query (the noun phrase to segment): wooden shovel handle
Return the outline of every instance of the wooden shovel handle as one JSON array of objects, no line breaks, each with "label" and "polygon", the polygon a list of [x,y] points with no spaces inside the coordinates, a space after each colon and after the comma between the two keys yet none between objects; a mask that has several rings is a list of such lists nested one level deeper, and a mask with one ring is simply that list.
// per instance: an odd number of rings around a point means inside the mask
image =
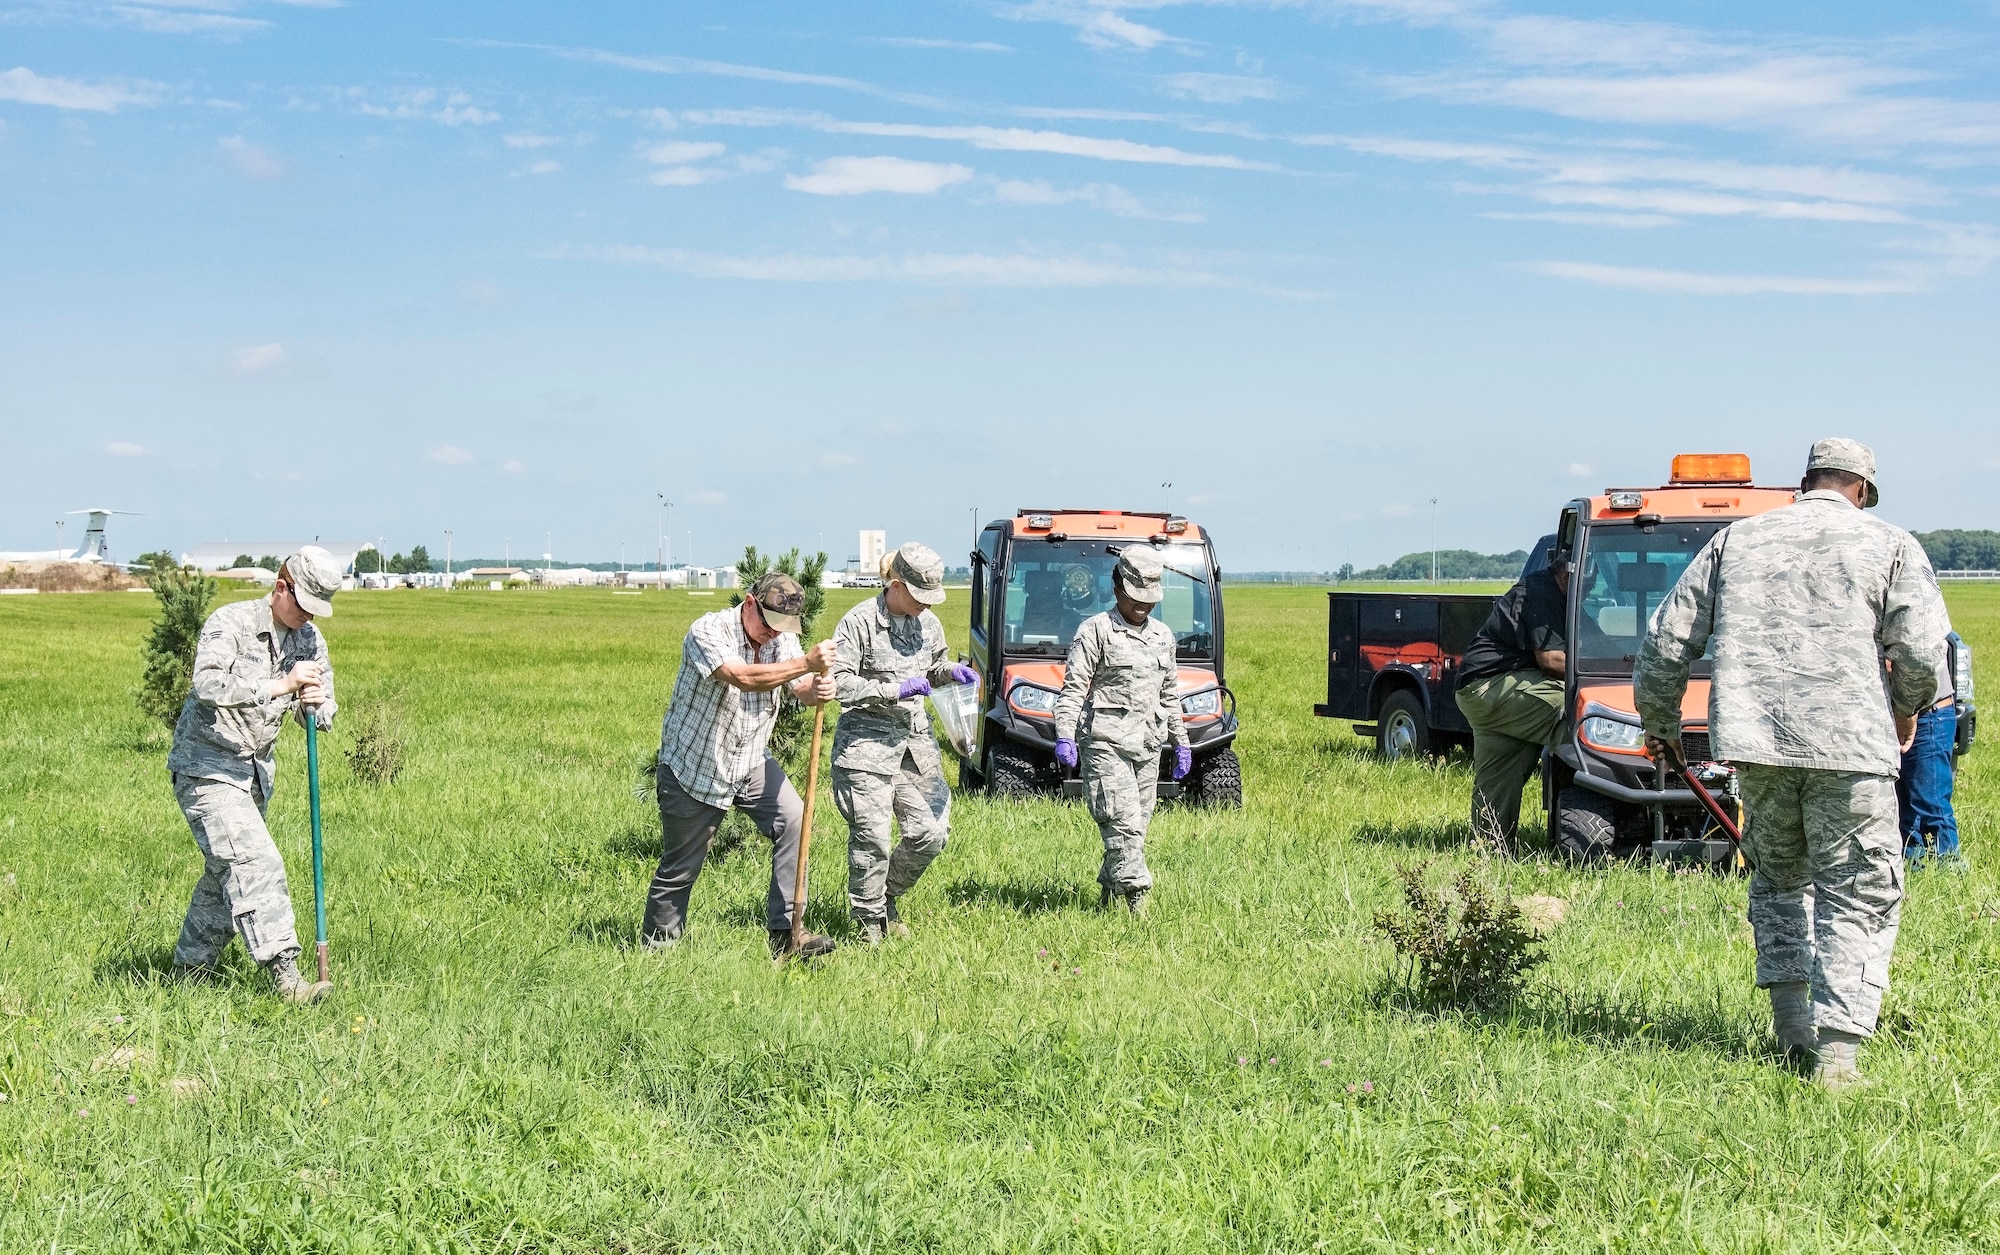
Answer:
[{"label": "wooden shovel handle", "polygon": [[825,710],[825,703],[820,703],[815,709],[800,841],[794,889],[791,925],[791,949],[797,951],[804,929],[804,916],[807,893],[809,855],[815,809]]}]

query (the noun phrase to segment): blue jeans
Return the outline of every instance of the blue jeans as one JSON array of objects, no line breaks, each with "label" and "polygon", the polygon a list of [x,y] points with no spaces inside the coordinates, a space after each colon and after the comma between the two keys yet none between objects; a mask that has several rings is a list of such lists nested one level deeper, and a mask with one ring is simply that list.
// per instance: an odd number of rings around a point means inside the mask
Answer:
[{"label": "blue jeans", "polygon": [[1953,749],[1956,736],[1956,708],[1931,709],[1919,714],[1915,742],[1903,756],[1897,787],[1906,857],[1922,857],[1934,838],[1935,854],[1943,858],[1958,854],[1959,840],[1952,804],[1954,768]]}]

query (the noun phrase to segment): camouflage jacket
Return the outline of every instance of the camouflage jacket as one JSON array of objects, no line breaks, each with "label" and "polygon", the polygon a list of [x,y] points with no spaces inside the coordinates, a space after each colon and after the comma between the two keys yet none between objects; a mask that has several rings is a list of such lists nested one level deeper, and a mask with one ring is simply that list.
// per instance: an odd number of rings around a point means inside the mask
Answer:
[{"label": "camouflage jacket", "polygon": [[907,748],[921,771],[939,767],[939,753],[922,696],[899,700],[896,696],[904,679],[923,676],[933,684],[951,683],[948,648],[942,624],[928,608],[912,618],[890,613],[885,592],[852,608],[841,619],[834,634],[837,656],[832,673],[842,709],[833,740],[834,765],[847,769],[886,774],[896,771]]},{"label": "camouflage jacket", "polygon": [[1080,731],[1089,740],[1109,743],[1128,757],[1158,754],[1165,743],[1188,744],[1182,722],[1174,634],[1163,622],[1149,617],[1143,626],[1133,627],[1114,609],[1085,620],[1074,636],[1067,658],[1063,689],[1054,710],[1058,738],[1076,740]]},{"label": "camouflage jacket", "polygon": [[1714,647],[1709,720],[1714,756],[1724,761],[1897,775],[1900,758],[1891,714],[1909,716],[1932,702],[1942,664],[1949,621],[1926,554],[1910,534],[1856,508],[1838,493],[1822,490],[1803,494],[1794,505],[1736,523],[1718,532],[1689,565],[1651,620],[1634,668],[1637,707],[1648,733],[1677,736],[1690,664]]},{"label": "camouflage jacket", "polygon": [[324,667],[326,701],[317,711],[318,728],[329,729],[337,712],[332,670],[324,638],[313,623],[291,631],[274,619],[269,598],[230,603],[210,614],[201,631],[189,695],[178,718],[167,765],[176,774],[222,781],[248,790],[254,782],[267,800],[274,793],[274,748],[285,717],[298,709],[297,694],[270,697],[271,684],[299,661],[316,660]]}]

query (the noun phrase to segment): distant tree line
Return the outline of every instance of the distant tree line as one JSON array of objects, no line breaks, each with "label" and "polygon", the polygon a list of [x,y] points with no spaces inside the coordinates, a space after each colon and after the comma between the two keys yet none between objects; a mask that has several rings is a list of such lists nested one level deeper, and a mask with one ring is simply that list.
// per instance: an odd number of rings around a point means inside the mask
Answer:
[{"label": "distant tree line", "polygon": [[1926,552],[1936,570],[2000,570],[2000,531],[1986,530],[1952,530],[1948,529],[1914,534]]},{"label": "distant tree line", "polygon": [[[1467,550],[1438,550],[1435,555],[1437,579],[1512,580],[1518,578],[1527,561],[1528,551],[1518,550],[1500,554],[1481,554]],[[1433,552],[1425,551],[1407,554],[1386,565],[1360,571],[1344,566],[1340,574],[1341,579],[1372,580],[1429,580],[1433,574]]]},{"label": "distant tree line", "polygon": [[379,550],[365,551],[355,559],[355,574],[371,574],[376,573],[403,574],[426,573],[443,570],[442,563],[433,561],[424,545],[418,544],[407,555],[396,553],[385,557]]}]

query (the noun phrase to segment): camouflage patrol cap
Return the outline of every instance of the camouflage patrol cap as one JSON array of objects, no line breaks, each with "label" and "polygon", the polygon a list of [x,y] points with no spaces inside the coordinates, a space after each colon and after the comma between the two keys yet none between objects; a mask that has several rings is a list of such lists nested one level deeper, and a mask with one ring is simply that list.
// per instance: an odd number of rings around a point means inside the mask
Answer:
[{"label": "camouflage patrol cap", "polygon": [[754,582],[750,590],[750,599],[756,602],[767,625],[778,632],[797,634],[802,630],[801,616],[805,602],[803,589],[794,578],[779,571],[768,571]]},{"label": "camouflage patrol cap", "polygon": [[1847,438],[1830,438],[1813,443],[1810,451],[1807,473],[1823,469],[1843,471],[1858,476],[1867,482],[1867,494],[1864,508],[1873,508],[1879,503],[1879,492],[1875,484],[1876,466],[1874,454],[1868,446]]},{"label": "camouflage patrol cap", "polygon": [[943,559],[934,551],[918,542],[906,542],[895,551],[889,565],[889,577],[902,581],[912,597],[922,605],[937,606],[945,600]]},{"label": "camouflage patrol cap", "polygon": [[1162,577],[1164,565],[1159,554],[1147,545],[1130,545],[1121,552],[1115,570],[1116,577],[1125,594],[1133,601],[1149,605],[1158,603],[1162,598]]},{"label": "camouflage patrol cap", "polygon": [[320,546],[307,545],[284,559],[281,567],[288,575],[293,597],[301,607],[316,618],[332,617],[333,612],[331,599],[339,589],[342,577],[341,567],[331,553]]}]

